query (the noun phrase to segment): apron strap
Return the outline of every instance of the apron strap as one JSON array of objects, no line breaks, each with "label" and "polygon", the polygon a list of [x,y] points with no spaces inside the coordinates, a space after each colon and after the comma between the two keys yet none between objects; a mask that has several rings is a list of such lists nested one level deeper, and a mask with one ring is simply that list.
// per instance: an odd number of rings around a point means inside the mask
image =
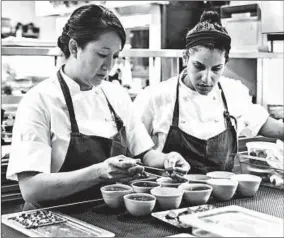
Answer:
[{"label": "apron strap", "polygon": [[230,115],[228,109],[226,98],[224,92],[220,83],[221,82],[218,82],[218,86],[221,91],[221,95],[225,110],[224,112],[224,116],[226,124],[226,127],[228,127],[232,126],[231,117],[234,121],[237,129],[237,122],[236,118]]},{"label": "apron strap", "polygon": [[70,93],[70,91],[67,85],[60,72],[60,70],[58,70],[57,75],[62,91],[65,99],[69,114],[71,125],[71,129],[72,133],[79,133],[78,125],[76,119],[75,115],[74,110],[72,99]]},{"label": "apron strap", "polygon": [[172,121],[172,125],[178,127],[179,121],[179,84],[180,74],[178,77],[176,91],[176,99],[174,107],[173,117]]},{"label": "apron strap", "polygon": [[104,89],[101,89],[107,101],[108,106],[110,110],[114,117],[117,129],[119,132],[123,127],[124,125],[122,120],[116,113],[109,101],[104,91],[102,90]]}]

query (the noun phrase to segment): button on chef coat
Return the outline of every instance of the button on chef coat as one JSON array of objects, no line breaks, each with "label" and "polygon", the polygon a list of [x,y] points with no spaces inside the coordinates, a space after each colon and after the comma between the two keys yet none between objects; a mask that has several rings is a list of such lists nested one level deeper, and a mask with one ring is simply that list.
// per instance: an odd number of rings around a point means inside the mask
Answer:
[{"label": "button on chef coat", "polygon": [[[24,96],[19,105],[13,131],[12,146],[7,173],[7,178],[17,180],[17,173],[25,171],[35,171],[48,173],[53,172],[58,172],[65,158],[69,144],[71,127],[69,115],[65,100],[56,75],[42,82],[33,88]],[[103,81],[100,86],[94,87],[88,91],[80,91],[80,86],[61,71],[61,73],[69,88],[73,102],[75,114],[80,132],[87,135],[95,135],[109,138],[117,133],[116,124],[108,106],[104,92],[115,111],[122,119],[125,125],[128,147],[130,151],[133,155],[137,155],[153,147],[153,143],[139,117],[135,116],[133,105],[129,96],[121,86]]]},{"label": "button on chef coat", "polygon": [[[224,131],[225,129],[225,123],[223,115],[224,107],[220,89],[216,86],[207,96],[201,95],[187,87],[180,78],[179,114],[179,126],[184,132],[200,139],[206,140]],[[155,148],[161,151],[163,149],[165,142],[172,120],[176,95],[177,76],[152,86],[150,86],[144,89],[136,98],[134,103],[135,107],[153,140],[155,144]],[[247,87],[237,80],[221,77],[220,82],[224,92],[227,101],[229,113],[237,119],[238,123],[238,133],[247,136],[256,136],[261,127],[266,121],[269,115],[265,109],[259,105],[253,104]]]}]

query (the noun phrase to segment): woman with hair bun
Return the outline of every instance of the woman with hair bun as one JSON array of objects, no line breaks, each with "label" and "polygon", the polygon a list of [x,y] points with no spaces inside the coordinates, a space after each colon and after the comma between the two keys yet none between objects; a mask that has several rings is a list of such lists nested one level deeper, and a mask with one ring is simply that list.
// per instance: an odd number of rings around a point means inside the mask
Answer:
[{"label": "woman with hair bun", "polygon": [[74,11],[63,29],[62,35],[58,39],[58,45],[66,57],[66,62],[55,75],[39,84],[30,90],[20,102],[14,127],[11,152],[7,171],[7,179],[18,180],[22,195],[26,203],[24,209],[43,207],[88,200],[100,197],[100,187],[104,184],[132,178],[143,171],[143,167],[137,165],[135,158],[141,158],[145,164],[151,164],[153,160],[158,167],[182,167],[186,172],[189,168],[188,163],[177,153],[169,153],[165,154],[152,149],[153,143],[144,126],[134,113],[131,100],[129,96],[122,87],[109,83],[105,79],[113,65],[115,59],[123,48],[126,38],[125,31],[118,18],[109,10],[102,6],[92,4],[80,7]]},{"label": "woman with hair bun", "polygon": [[219,15],[213,11],[205,11],[196,26],[186,34],[186,48],[183,56],[187,67],[177,76],[145,89],[137,96],[134,102],[144,124],[155,144],[155,149],[162,152],[175,151],[181,154],[191,165],[191,173],[205,173],[216,170],[232,171],[234,164],[234,159],[238,149],[238,134],[241,133],[250,137],[260,135],[273,138],[284,139],[283,123],[271,118],[267,112],[262,106],[253,104],[247,88],[239,81],[222,76],[228,60],[231,46],[231,39],[226,30],[222,25]]}]

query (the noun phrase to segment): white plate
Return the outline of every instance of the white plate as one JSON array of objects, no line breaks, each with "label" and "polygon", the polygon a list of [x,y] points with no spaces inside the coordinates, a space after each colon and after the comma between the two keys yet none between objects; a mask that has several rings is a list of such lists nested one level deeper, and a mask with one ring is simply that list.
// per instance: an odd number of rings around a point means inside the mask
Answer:
[{"label": "white plate", "polygon": [[283,220],[279,218],[254,211],[238,206],[228,206],[214,209],[207,211],[194,214],[180,216],[180,220],[182,224],[189,226],[195,227],[199,229],[210,233],[220,237],[249,237],[253,236],[264,237],[283,237]]},{"label": "white plate", "polygon": [[251,172],[252,172],[256,174],[269,174],[273,173],[273,169],[263,168],[258,168],[250,165],[250,166],[247,167],[247,169]]}]

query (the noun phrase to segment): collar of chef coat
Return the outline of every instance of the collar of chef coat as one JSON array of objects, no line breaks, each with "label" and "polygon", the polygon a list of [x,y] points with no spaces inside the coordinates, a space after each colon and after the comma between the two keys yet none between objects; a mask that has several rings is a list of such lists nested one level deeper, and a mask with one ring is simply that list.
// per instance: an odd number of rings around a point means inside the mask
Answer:
[{"label": "collar of chef coat", "polygon": [[87,90],[85,91],[80,90],[80,86],[76,81],[72,79],[63,72],[63,67],[61,67],[60,70],[60,72],[68,87],[71,93],[71,95],[78,93],[86,93],[95,92],[101,89],[102,86],[104,82],[103,80],[100,85],[96,86],[93,86],[91,90]]},{"label": "collar of chef coat", "polygon": [[212,91],[207,95],[202,95],[197,92],[198,91],[193,90],[186,85],[185,84],[182,80],[182,79],[186,73],[186,70],[183,70],[180,75],[179,77],[179,81],[180,89],[188,96],[192,99],[197,98],[205,100],[214,100],[218,98],[218,95],[220,95],[220,90],[217,85],[217,84],[213,87]]}]

